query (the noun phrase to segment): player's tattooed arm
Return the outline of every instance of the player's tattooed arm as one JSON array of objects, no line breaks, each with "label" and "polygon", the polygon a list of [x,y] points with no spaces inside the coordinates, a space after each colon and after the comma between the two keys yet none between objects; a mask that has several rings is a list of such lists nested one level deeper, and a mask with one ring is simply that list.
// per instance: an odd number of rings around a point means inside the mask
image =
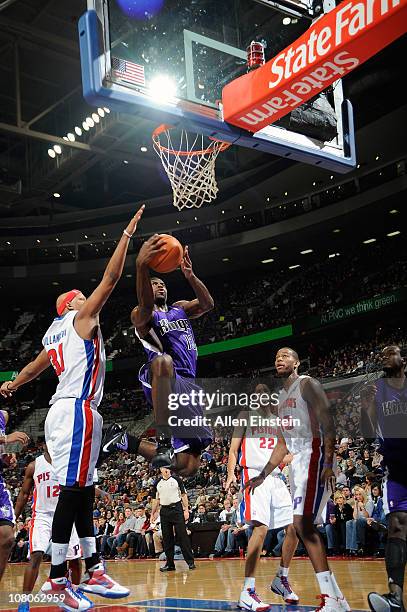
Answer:
[{"label": "player's tattooed arm", "polygon": [[303,397],[314,412],[316,420],[321,424],[323,433],[323,439],[325,451],[323,470],[321,474],[321,479],[323,483],[336,478],[333,471],[333,460],[336,440],[335,438],[334,423],[328,399],[322,386],[315,378],[308,378],[303,381],[301,389],[301,393]]},{"label": "player's tattooed arm", "polygon": [[192,262],[189,255],[188,247],[186,245],[184,252],[184,256],[181,265],[181,270],[191,286],[196,296],[196,299],[189,301],[185,300],[174,303],[174,306],[179,306],[183,308],[189,318],[197,318],[208,312],[214,308],[214,301],[208,289],[202,281],[193,273]]},{"label": "player's tattooed arm", "polygon": [[131,313],[131,320],[139,335],[142,337],[146,336],[149,331],[154,308],[154,297],[149,270],[149,265],[152,259],[158,254],[165,251],[165,244],[160,235],[156,234],[143,243],[136,260],[136,288],[138,304]]},{"label": "player's tattooed arm", "polygon": [[248,489],[252,493],[256,488],[262,484],[269,474],[273,472],[274,469],[280,465],[284,458],[288,454],[288,450],[284,439],[282,435],[280,434],[276,445],[268,462],[262,471],[258,476],[251,479],[246,482],[242,490]]},{"label": "player's tattooed arm", "polygon": [[91,339],[94,335],[94,329],[98,324],[98,316],[104,305],[114,289],[122,274],[130,240],[136,229],[145,208],[143,204],[133,217],[124,231],[112,256],[107,266],[102,279],[100,283],[86,301],[75,317],[75,329],[82,338],[87,339]]},{"label": "player's tattooed arm", "polygon": [[33,460],[26,468],[23,482],[16,501],[15,507],[15,511],[16,521],[17,521],[26,505],[31,494],[33,490],[34,484],[34,477],[35,463]]},{"label": "player's tattooed arm", "polygon": [[51,365],[46,351],[43,349],[33,361],[32,361],[23,368],[14,380],[4,382],[0,388],[0,392],[3,397],[11,397],[14,392],[21,386],[31,381],[36,378],[47,368]]}]

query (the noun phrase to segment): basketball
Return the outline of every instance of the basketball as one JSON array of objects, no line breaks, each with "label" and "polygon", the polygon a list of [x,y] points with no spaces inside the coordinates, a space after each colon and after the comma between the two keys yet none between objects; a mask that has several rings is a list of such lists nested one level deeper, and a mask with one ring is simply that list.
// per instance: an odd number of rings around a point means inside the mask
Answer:
[{"label": "basketball", "polygon": [[165,248],[166,253],[161,253],[155,256],[155,258],[150,262],[150,266],[155,272],[162,273],[168,273],[173,271],[178,268],[183,258],[183,248],[181,244],[177,239],[170,235],[164,234],[160,234],[161,238],[166,241],[162,248]]}]

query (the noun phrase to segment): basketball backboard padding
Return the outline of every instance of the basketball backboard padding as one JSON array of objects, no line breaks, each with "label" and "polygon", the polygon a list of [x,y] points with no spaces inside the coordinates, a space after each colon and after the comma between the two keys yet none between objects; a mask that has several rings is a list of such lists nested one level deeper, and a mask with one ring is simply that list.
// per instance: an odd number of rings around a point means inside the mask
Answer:
[{"label": "basketball backboard padding", "polygon": [[[229,143],[254,149],[338,172],[348,172],[356,166],[356,160],[352,106],[348,100],[339,100],[338,105],[340,117],[340,146],[324,147],[319,143],[295,134],[291,136],[283,129],[270,126],[270,130],[263,130],[254,134],[225,122],[219,109],[194,97],[190,80],[189,85],[191,99],[175,99],[163,102],[152,99],[146,92],[112,81],[106,67],[110,64],[110,48],[106,48],[106,23],[95,10],[89,10],[79,19],[79,29],[83,90],[86,101],[91,105],[108,107],[114,111],[144,117],[159,124],[165,123],[186,128]],[[203,44],[209,49],[221,53],[228,53],[230,57],[240,57],[243,61],[244,51],[185,28],[182,33],[186,52],[186,64],[188,63],[187,50],[192,45]],[[193,66],[186,67],[193,72]]]}]

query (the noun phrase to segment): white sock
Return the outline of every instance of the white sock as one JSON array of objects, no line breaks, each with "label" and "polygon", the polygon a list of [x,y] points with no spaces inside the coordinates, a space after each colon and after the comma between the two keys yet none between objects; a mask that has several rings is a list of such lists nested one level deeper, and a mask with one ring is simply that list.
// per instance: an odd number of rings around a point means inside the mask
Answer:
[{"label": "white sock", "polygon": [[336,595],[338,597],[344,598],[342,597],[344,597],[336,581],[336,579],[332,571],[331,573],[331,579],[335,589]]},{"label": "white sock", "polygon": [[289,568],[284,567],[280,565],[279,567],[276,575],[279,577],[283,576],[288,577],[289,572]]},{"label": "white sock", "polygon": [[251,589],[255,589],[255,577],[245,577],[244,582],[244,588],[243,590]]},{"label": "white sock", "polygon": [[330,571],[319,572],[315,574],[318,581],[321,593],[327,595],[331,597],[337,597],[337,595],[334,582],[332,580],[332,575]]},{"label": "white sock", "polygon": [[56,543],[52,542],[51,562],[53,566],[59,565],[65,562],[69,544],[68,543],[64,544]]},{"label": "white sock", "polygon": [[82,554],[83,558],[86,559],[90,557],[95,553],[96,553],[96,542],[95,537],[87,537],[83,538],[79,538],[80,548],[81,546]]}]

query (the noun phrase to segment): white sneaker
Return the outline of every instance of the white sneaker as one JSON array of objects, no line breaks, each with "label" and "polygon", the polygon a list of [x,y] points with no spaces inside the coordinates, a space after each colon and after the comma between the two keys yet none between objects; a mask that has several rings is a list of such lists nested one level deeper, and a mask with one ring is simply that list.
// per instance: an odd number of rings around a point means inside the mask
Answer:
[{"label": "white sneaker", "polygon": [[321,601],[320,605],[313,612],[343,612],[342,604],[338,601],[337,597],[333,597],[325,594],[318,595]]},{"label": "white sneaker", "polygon": [[287,577],[285,576],[276,576],[270,586],[271,591],[276,594],[281,596],[287,604],[295,605],[299,603],[299,598],[297,594],[293,591]]},{"label": "white sneaker", "polygon": [[104,563],[99,563],[93,571],[87,572],[83,575],[82,581],[78,587],[80,590],[107,598],[116,599],[126,597],[130,594],[130,590],[124,587],[110,577],[105,572]]},{"label": "white sneaker", "polygon": [[240,598],[238,603],[238,607],[245,610],[249,610],[257,612],[264,612],[270,609],[270,605],[263,602],[261,600],[256,593],[254,589],[249,588],[243,590],[240,595]]},{"label": "white sneaker", "polygon": [[59,607],[69,612],[82,612],[94,607],[94,603],[81,593],[73,588],[70,582],[65,578],[51,579],[49,578],[43,585],[41,588],[41,592],[56,597],[53,600]]}]

